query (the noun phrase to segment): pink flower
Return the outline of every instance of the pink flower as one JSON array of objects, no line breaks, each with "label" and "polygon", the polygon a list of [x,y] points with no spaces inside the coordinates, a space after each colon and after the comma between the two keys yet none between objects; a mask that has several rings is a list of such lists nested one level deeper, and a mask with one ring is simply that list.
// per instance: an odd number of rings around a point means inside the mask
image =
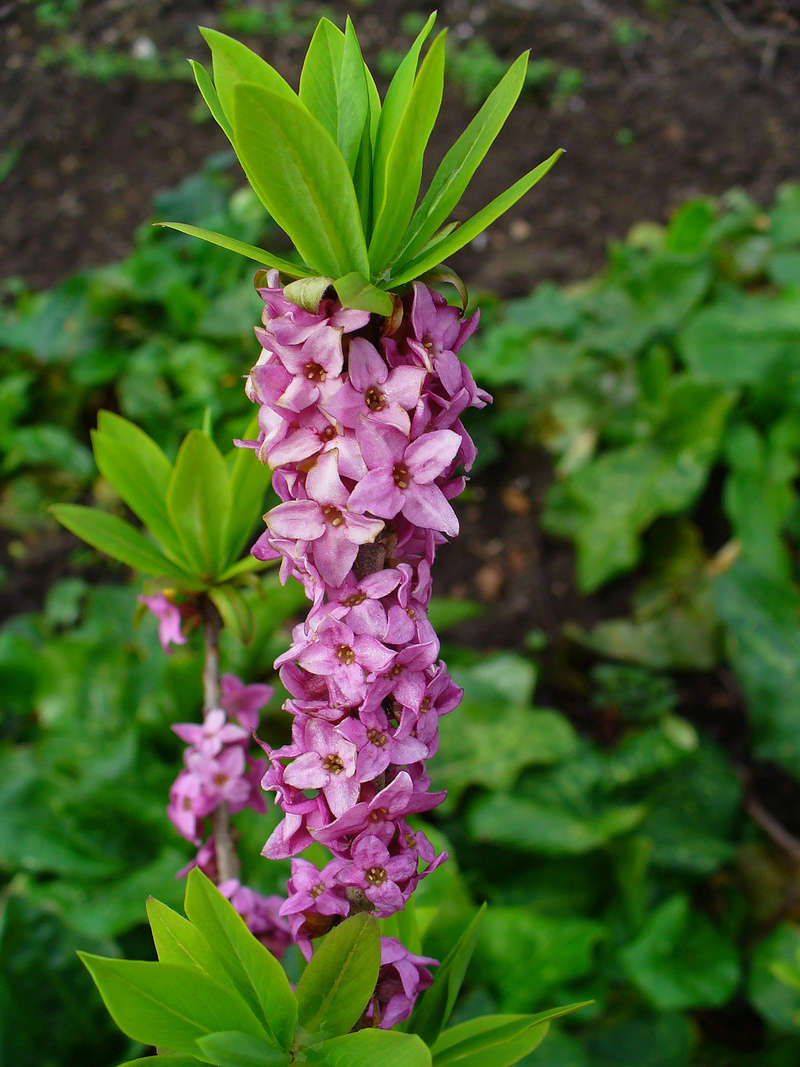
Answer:
[{"label": "pink flower", "polygon": [[426,373],[425,369],[408,366],[399,366],[390,371],[379,352],[365,339],[356,337],[350,343],[348,359],[348,382],[325,403],[325,409],[347,427],[356,428],[360,415],[376,423],[394,427],[407,436],[410,431],[410,420],[408,412],[416,407]]},{"label": "pink flower", "polygon": [[450,464],[461,444],[460,436],[447,429],[424,434],[410,444],[404,435],[392,428],[381,429],[361,417],[356,434],[369,472],[357,483],[349,499],[349,507],[355,512],[368,512],[387,520],[401,513],[411,522],[421,527],[440,531],[450,536],[457,534],[459,527],[454,511],[439,487],[434,482]]},{"label": "pink flower", "polygon": [[409,853],[391,856],[387,848],[377,836],[367,834],[358,839],[352,848],[352,862],[339,873],[338,879],[341,884],[355,886],[363,890],[367,899],[375,906],[377,915],[389,915],[403,907],[406,898],[399,884],[408,881],[416,872],[416,856]]},{"label": "pink flower", "polygon": [[158,636],[164,652],[169,653],[171,643],[178,645],[186,644],[187,639],[181,630],[181,616],[179,608],[161,592],[151,597],[140,595],[136,599],[145,604],[159,621]]}]

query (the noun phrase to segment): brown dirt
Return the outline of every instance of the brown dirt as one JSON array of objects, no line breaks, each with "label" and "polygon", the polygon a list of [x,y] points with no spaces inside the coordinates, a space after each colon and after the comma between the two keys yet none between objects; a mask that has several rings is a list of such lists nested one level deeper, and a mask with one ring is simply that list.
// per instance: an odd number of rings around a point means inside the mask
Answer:
[{"label": "brown dirt", "polygon": [[[443,0],[439,20],[458,36],[482,34],[505,60],[532,46],[534,57],[581,70],[584,86],[568,102],[553,107],[544,93],[524,98],[464,203],[466,212],[477,208],[560,145],[568,151],[545,182],[490,231],[484,245],[460,254],[454,262],[471,285],[512,295],[526,292],[539,279],[571,280],[600,267],[606,242],[643,218],[663,221],[681,200],[738,186],[767,201],[781,181],[797,176],[796,144],[800,121],[796,76],[800,45],[800,13],[795,0],[602,2],[598,0],[562,0],[558,3]],[[85,0],[66,37],[37,23],[31,2],[0,2],[0,94],[6,105],[0,117],[0,144],[20,154],[3,187],[6,208],[0,217],[1,273],[19,275],[33,288],[49,286],[73,270],[119,258],[129,249],[133,228],[147,217],[154,192],[175,183],[226,143],[214,124],[190,121],[197,94],[190,82],[148,82],[129,75],[106,84],[83,79],[64,69],[42,69],[40,47],[69,41],[126,52],[149,39],[166,61],[173,54],[204,58],[207,52],[195,26],[218,24],[224,3],[183,0]],[[429,5],[361,2],[354,16],[367,57],[373,64],[380,49],[404,43],[401,16]],[[251,40],[286,76],[296,79],[305,41],[299,33],[272,40]],[[456,88],[446,100],[430,155],[437,160],[470,116]],[[620,27],[633,28],[635,43],[620,45]],[[297,16],[314,15],[315,6],[300,1]]]}]

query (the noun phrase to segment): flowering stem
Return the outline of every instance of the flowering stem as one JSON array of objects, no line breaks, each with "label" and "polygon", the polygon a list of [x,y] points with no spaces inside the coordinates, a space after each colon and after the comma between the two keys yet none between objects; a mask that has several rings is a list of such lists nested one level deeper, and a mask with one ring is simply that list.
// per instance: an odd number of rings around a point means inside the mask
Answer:
[{"label": "flowering stem", "polygon": [[[204,633],[204,659],[203,676],[204,710],[205,714],[220,705],[219,636],[221,626],[221,620],[215,607],[209,599],[204,598],[203,603]],[[232,838],[230,818],[227,804],[223,801],[212,814],[213,833],[219,883],[223,883],[231,879],[238,879],[240,872],[240,861]]]}]

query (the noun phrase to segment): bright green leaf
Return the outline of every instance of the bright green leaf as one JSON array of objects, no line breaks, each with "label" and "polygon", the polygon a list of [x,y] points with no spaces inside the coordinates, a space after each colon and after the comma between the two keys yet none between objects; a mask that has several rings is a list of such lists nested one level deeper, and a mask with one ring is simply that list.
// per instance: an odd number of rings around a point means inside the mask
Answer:
[{"label": "bright green leaf", "polygon": [[300,278],[312,275],[313,271],[260,248],[234,238],[195,226],[186,224],[169,222],[158,222],[153,225],[166,227],[198,238],[207,242],[227,249],[256,262],[278,270],[292,277]]},{"label": "bright green leaf", "polygon": [[390,138],[381,144],[386,156],[376,158],[373,209],[373,227],[369,245],[369,258],[372,275],[377,278],[395,258],[418,197],[421,179],[424,153],[441,105],[444,73],[444,52],[446,31],[442,31],[433,42],[421,66],[406,104]]},{"label": "bright green leaf", "polygon": [[343,306],[367,311],[386,317],[392,315],[393,303],[390,296],[371,284],[359,272],[352,272],[337,279],[334,284],[337,293]]},{"label": "bright green leaf", "polygon": [[224,1030],[240,1030],[257,1038],[265,1037],[262,1027],[247,1005],[234,990],[218,983],[200,972],[168,964],[109,959],[84,953],[79,954],[96,984],[110,1014],[121,1030],[135,1040],[183,1053],[197,1054],[196,1039],[212,1032]]},{"label": "bright green leaf", "polygon": [[237,85],[246,82],[267,89],[286,101],[296,100],[296,94],[281,76],[263,59],[242,43],[216,30],[201,27],[200,31],[212,53],[214,81],[220,104],[230,125],[235,129],[234,116],[234,93]]},{"label": "bright green leaf", "polygon": [[245,1033],[229,1031],[213,1033],[196,1041],[199,1047],[217,1067],[282,1067],[290,1062],[289,1052],[274,1047]]},{"label": "bright green leaf", "polygon": [[398,1032],[369,1028],[324,1041],[318,1048],[309,1053],[309,1062],[320,1067],[403,1067],[431,1067],[431,1052],[419,1037]]},{"label": "bright green leaf", "polygon": [[211,114],[223,130],[228,138],[232,142],[232,129],[220,102],[216,89],[210,75],[204,66],[191,58],[189,62],[193,72],[197,86]]},{"label": "bright green leaf", "polygon": [[326,290],[333,285],[334,280],[326,276],[314,276],[297,280],[284,287],[284,294],[286,298],[301,308],[316,314],[320,303]]},{"label": "bright green leaf", "polygon": [[191,575],[171,562],[149,541],[132,526],[120,518],[97,509],[79,505],[59,504],[52,505],[50,509],[60,523],[77,536],[99,550],[133,568],[153,576],[168,577],[182,583],[191,582]]},{"label": "bright green leaf", "polygon": [[316,117],[328,132],[333,140],[337,142],[338,116],[340,103],[338,90],[344,47],[344,33],[326,17],[322,17],[317,25],[308,47],[301,72],[299,86],[299,97],[309,112]]},{"label": "bright green leaf", "polygon": [[407,283],[432,269],[471,241],[511,207],[547,174],[564,150],[558,148],[551,156],[525,175],[507,190],[493,200],[451,234],[414,260],[398,263],[390,282],[393,288]]},{"label": "bright green leaf", "polygon": [[[792,977],[798,973],[798,962],[800,958],[800,930],[795,924],[784,921],[759,942],[754,951],[748,985],[749,998],[759,1013],[773,1026],[783,1031],[795,1033],[800,1022],[800,992],[793,981],[785,981],[786,977]],[[781,965],[789,968],[790,974],[781,978]]]},{"label": "bright green leaf", "polygon": [[187,556],[198,573],[208,580],[220,573],[227,561],[225,557],[225,536],[228,517],[232,504],[227,469],[223,458],[212,440],[200,431],[192,430],[184,440],[179,451],[167,491],[167,506],[173,527],[178,531]]},{"label": "bright green leaf", "polygon": [[505,1067],[516,1063],[535,1049],[546,1036],[549,1025],[547,1021],[536,1021],[536,1016],[486,1015],[469,1021],[442,1033],[432,1049],[434,1067]]},{"label": "bright green leaf", "polygon": [[433,1045],[451,1013],[462,984],[477,941],[480,926],[486,907],[484,903],[464,930],[456,943],[436,971],[432,985],[421,997],[408,1023],[409,1031],[417,1034],[429,1045]]},{"label": "bright green leaf", "polygon": [[361,913],[344,921],[325,936],[302,975],[297,987],[298,1024],[310,1033],[318,1033],[333,1037],[346,1033],[359,1018],[374,990],[379,968],[380,940],[377,921],[371,915]]},{"label": "bright green leaf", "polygon": [[[249,931],[230,903],[196,867],[188,875],[184,908],[189,920],[201,931],[239,992],[255,1010],[261,1011],[270,1035],[280,1047],[287,1048],[293,1037],[297,1012],[297,1005],[286,975],[278,961]],[[246,1028],[219,1026],[217,1030]]]},{"label": "bright green leaf", "polygon": [[409,260],[421,253],[425,246],[447,220],[461,199],[472,177],[500,131],[514,106],[523,86],[530,53],[524,52],[510,67],[477,114],[445,156],[438,169],[404,236],[404,246],[400,255]]},{"label": "bright green leaf", "polygon": [[192,967],[213,978],[219,974],[219,963],[202,933],[189,921],[159,901],[151,897],[147,901],[147,913],[156,950],[160,962],[185,967]]},{"label": "bright green leaf", "polygon": [[351,177],[341,153],[326,130],[301,103],[285,100],[255,85],[241,84],[235,89],[233,125],[237,150],[255,191],[279,226],[286,232],[305,261],[314,268],[313,273],[338,277],[352,270],[369,274],[369,265],[359,211]]}]

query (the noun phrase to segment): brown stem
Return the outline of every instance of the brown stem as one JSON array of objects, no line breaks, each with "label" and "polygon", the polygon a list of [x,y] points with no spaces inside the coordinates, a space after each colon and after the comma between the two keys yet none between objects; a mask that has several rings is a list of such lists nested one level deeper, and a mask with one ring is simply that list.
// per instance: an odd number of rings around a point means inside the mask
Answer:
[{"label": "brown stem", "polygon": [[[203,673],[204,711],[208,712],[220,704],[219,634],[221,627],[221,620],[213,603],[204,597],[203,606],[205,655]],[[231,832],[230,817],[227,805],[224,801],[212,814],[212,827],[215,845],[218,883],[240,878],[240,863]]]}]

